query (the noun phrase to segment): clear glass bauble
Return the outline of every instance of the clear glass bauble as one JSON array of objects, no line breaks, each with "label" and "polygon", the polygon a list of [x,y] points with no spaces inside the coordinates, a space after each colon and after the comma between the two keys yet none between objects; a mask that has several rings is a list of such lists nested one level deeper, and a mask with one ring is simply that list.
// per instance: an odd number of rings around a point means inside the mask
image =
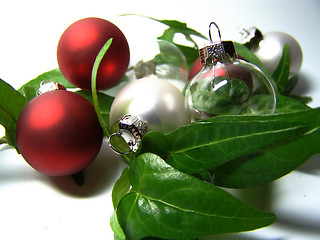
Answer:
[{"label": "clear glass bauble", "polygon": [[200,120],[219,115],[241,115],[264,114],[274,114],[276,107],[276,96],[275,91],[271,82],[265,74],[255,65],[239,59],[229,62],[213,62],[205,63],[201,70],[189,82],[185,95],[185,104],[190,113],[191,121]]},{"label": "clear glass bauble", "polygon": [[157,40],[155,44],[152,44],[145,48],[136,64],[135,63],[134,69],[135,77],[138,79],[145,77],[149,75],[154,75],[161,79],[168,81],[178,88],[181,92],[186,85],[188,78],[188,66],[185,57],[179,48],[172,43],[164,40]]},{"label": "clear glass bauble", "polygon": [[160,79],[166,80],[172,84],[182,92],[186,85],[188,81],[188,77],[189,73],[188,66],[185,57],[181,51],[177,46],[170,42],[163,40],[157,39],[159,40],[149,42],[144,44],[140,43],[137,47],[131,50],[131,61],[134,65],[130,66],[125,74],[119,83],[115,86],[105,91],[109,95],[115,97],[120,91],[123,88],[128,84],[132,82],[151,75],[158,77]]}]

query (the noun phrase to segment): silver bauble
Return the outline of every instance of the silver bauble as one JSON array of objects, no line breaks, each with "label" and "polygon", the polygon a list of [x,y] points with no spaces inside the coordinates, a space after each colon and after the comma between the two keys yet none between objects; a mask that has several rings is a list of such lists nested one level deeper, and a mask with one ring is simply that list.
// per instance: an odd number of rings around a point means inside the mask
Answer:
[{"label": "silver bauble", "polygon": [[263,40],[260,41],[258,47],[253,51],[256,55],[271,74],[274,72],[280,61],[285,43],[288,43],[290,50],[290,72],[292,75],[296,75],[299,73],[302,63],[303,56],[302,55],[302,51],[300,46],[298,42],[290,35],[286,33],[280,32],[269,32],[263,35]]},{"label": "silver bauble", "polygon": [[143,121],[147,123],[147,131],[158,131],[162,133],[167,133],[189,123],[188,115],[185,109],[184,101],[184,97],[180,91],[177,88],[167,81],[160,79],[153,75],[152,75],[136,80],[130,83],[120,91],[113,101],[110,111],[110,124],[111,126],[115,124],[125,115],[131,115],[136,116]]}]

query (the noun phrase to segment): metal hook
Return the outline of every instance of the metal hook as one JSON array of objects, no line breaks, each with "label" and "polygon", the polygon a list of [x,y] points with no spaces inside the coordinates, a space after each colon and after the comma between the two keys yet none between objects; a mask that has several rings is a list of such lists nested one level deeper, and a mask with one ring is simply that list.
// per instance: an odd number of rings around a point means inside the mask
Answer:
[{"label": "metal hook", "polygon": [[111,143],[111,138],[115,136],[122,137],[122,134],[119,132],[115,133],[114,133],[109,136],[108,141],[108,146],[116,153],[120,155],[125,155],[131,153],[133,151],[133,147],[135,144],[132,140],[128,141],[128,143],[130,150],[126,152],[121,152],[116,149]]},{"label": "metal hook", "polygon": [[209,37],[211,44],[213,41],[212,42],[211,30],[211,26],[214,25],[217,29],[220,43],[221,41],[221,35],[220,30],[218,26],[215,22],[211,22],[209,25]]}]

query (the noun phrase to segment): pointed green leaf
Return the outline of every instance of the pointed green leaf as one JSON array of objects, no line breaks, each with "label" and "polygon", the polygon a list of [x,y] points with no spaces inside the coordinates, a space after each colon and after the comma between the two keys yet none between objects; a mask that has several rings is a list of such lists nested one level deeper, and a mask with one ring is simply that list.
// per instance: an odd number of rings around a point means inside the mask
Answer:
[{"label": "pointed green leaf", "polygon": [[293,111],[304,110],[310,109],[310,107],[298,100],[294,98],[286,96],[278,95],[277,98],[277,102],[276,113],[295,112]]},{"label": "pointed green leaf", "polygon": [[261,185],[272,181],[290,172],[298,167],[313,155],[319,153],[320,153],[320,148],[319,144],[320,138],[320,128],[315,128],[301,137],[286,143],[276,145],[273,147],[264,151],[258,151],[239,158],[217,168],[213,171],[215,178],[214,183],[217,185],[232,188],[241,188]]},{"label": "pointed green leaf", "polygon": [[132,164],[130,170],[130,180],[133,187],[134,191],[124,196],[120,202],[117,210],[118,220],[128,240],[139,240],[144,237],[150,236],[168,239],[194,239],[201,236],[250,230],[266,226],[274,222],[275,218],[273,214],[257,210],[247,205],[226,192],[211,184],[206,183],[196,178],[184,173],[177,171],[156,155],[148,153],[139,156]]},{"label": "pointed green leaf", "polygon": [[283,52],[279,64],[272,75],[272,77],[276,83],[279,90],[282,95],[285,91],[286,92],[289,79],[290,71],[290,49],[288,44],[285,44],[283,48]]},{"label": "pointed green leaf", "polygon": [[[184,172],[192,174],[196,173],[200,173],[214,169],[221,165],[225,165],[229,167],[234,163],[238,168],[237,159],[242,162],[247,161],[247,165],[257,157],[257,153],[266,153],[271,152],[279,146],[296,149],[299,148],[299,143],[294,144],[295,140],[301,138],[310,131],[320,126],[320,109],[310,109],[310,110],[290,112],[290,113],[261,116],[220,116],[209,119],[182,127],[166,135],[163,135],[159,133],[151,132],[144,137],[138,150],[138,154],[149,152],[155,153],[166,159],[167,163]],[[264,178],[259,182],[249,177],[251,186],[267,183],[286,174],[294,169],[308,159],[311,155],[315,154],[314,145],[305,145],[306,156],[299,158],[287,159],[291,164],[279,164],[278,168],[276,173],[267,169],[274,168],[278,158],[276,155],[268,155],[270,159],[264,161],[261,165],[264,169]],[[244,174],[242,182],[238,178],[233,184],[240,186],[249,186]],[[252,171],[256,174],[260,174],[261,169],[256,170],[252,167]],[[230,182],[228,186],[231,186],[232,180]]]},{"label": "pointed green leaf", "polygon": [[[216,167],[243,155],[271,145],[278,141],[294,137],[303,133],[307,129],[302,125],[298,125],[281,121],[270,124],[269,120],[264,120],[255,121],[251,119],[246,119],[234,121],[236,117],[229,120],[217,118],[214,122],[203,122],[184,127],[172,133],[167,135],[161,140],[157,134],[151,133],[145,136],[142,142],[141,149],[144,152],[153,151],[165,158],[168,163],[173,166],[184,172],[191,173],[198,173],[212,169]],[[149,144],[155,148],[160,145],[157,150],[151,149],[144,149],[144,145],[151,137],[153,142]]]},{"label": "pointed green leaf", "polygon": [[[157,38],[160,39],[168,41],[174,44],[181,50],[185,57],[189,68],[190,69],[192,65],[199,56],[198,47],[197,43],[196,42],[192,37],[192,36],[196,36],[203,39],[207,39],[208,38],[195,30],[188,27],[186,23],[181,22],[174,20],[162,20],[150,17],[134,14],[124,14],[127,15],[135,15],[145,17],[152,20],[159,22],[169,27],[164,31],[162,35]],[[178,44],[174,42],[174,37],[176,33],[182,34],[185,36],[186,40],[192,43],[194,47],[185,46],[181,44]]]}]

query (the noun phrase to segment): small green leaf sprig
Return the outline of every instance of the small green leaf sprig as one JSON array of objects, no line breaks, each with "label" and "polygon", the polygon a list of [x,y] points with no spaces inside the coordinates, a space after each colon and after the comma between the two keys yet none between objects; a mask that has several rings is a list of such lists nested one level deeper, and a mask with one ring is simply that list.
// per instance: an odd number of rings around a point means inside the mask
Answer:
[{"label": "small green leaf sprig", "polygon": [[[143,238],[154,239],[195,239],[204,236],[253,230],[270,225],[275,221],[275,214],[256,209],[244,203],[227,192],[223,188],[239,189],[263,185],[284,176],[298,167],[313,155],[320,152],[319,140],[320,136],[320,108],[312,109],[306,105],[310,98],[290,95],[292,90],[298,81],[297,75],[289,80],[290,50],[286,44],[279,65],[273,74],[268,73],[257,57],[243,45],[234,43],[239,55],[261,68],[272,80],[277,93],[277,114],[248,116],[242,115],[218,116],[190,124],[165,135],[158,132],[150,132],[144,136],[136,154],[124,157],[130,167],[124,169],[119,179],[115,182],[112,193],[112,200],[115,211],[110,221],[116,239],[138,240]],[[74,88],[63,76],[58,68],[37,77],[16,90],[1,79],[0,84],[0,123],[6,128],[6,136],[0,141],[15,147],[15,126],[20,113],[26,104],[35,96],[40,83],[44,80],[50,79],[69,88]],[[190,67],[198,56],[198,48],[191,35],[203,37],[200,33],[187,27],[187,24],[172,20],[161,20],[150,18],[169,26],[159,38],[175,43],[182,51]],[[108,123],[109,113],[113,98],[104,92],[95,90],[96,73],[102,58],[113,40],[109,40],[98,54],[92,73],[92,92],[80,90],[75,91],[90,100],[95,107],[106,136],[110,134]],[[173,42],[174,33],[183,33],[187,40],[193,42],[195,47],[187,47]]]}]

